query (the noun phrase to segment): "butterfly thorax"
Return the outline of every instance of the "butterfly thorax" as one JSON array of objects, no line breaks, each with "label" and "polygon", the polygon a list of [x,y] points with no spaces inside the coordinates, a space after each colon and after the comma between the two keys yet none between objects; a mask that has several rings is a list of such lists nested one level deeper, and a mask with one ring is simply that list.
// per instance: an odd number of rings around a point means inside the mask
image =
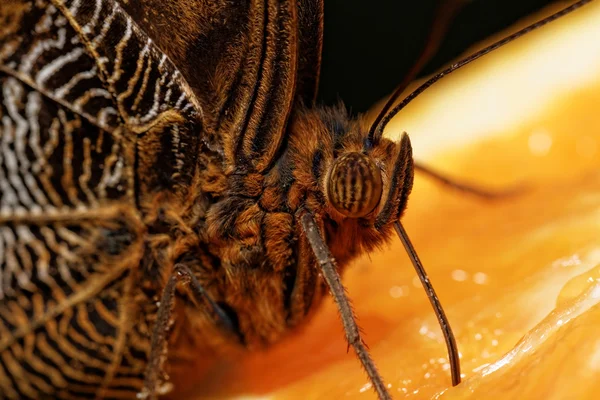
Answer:
[{"label": "butterfly thorax", "polygon": [[[184,321],[176,321],[176,325],[184,326],[198,347],[238,348],[234,342],[248,348],[261,348],[275,342],[306,320],[317,307],[324,292],[324,284],[306,238],[300,226],[299,217],[303,212],[310,212],[316,216],[341,272],[356,257],[384,243],[389,236],[391,221],[396,220],[404,207],[388,207],[395,191],[388,178],[393,174],[400,149],[397,143],[384,140],[365,149],[365,129],[360,121],[350,119],[341,108],[326,109],[300,110],[290,120],[288,141],[272,166],[264,172],[227,170],[219,155],[204,157],[189,193],[174,197],[170,194],[156,195],[148,208],[147,222],[149,231],[145,272],[150,280],[159,278],[162,283],[175,263],[184,263],[192,270],[213,301],[227,313],[237,332],[233,336],[218,327],[219,321],[188,299],[185,290],[181,291]],[[361,218],[348,218],[336,210],[328,199],[327,182],[335,161],[346,153],[366,152],[385,177],[382,190],[385,194],[371,213]]]}]

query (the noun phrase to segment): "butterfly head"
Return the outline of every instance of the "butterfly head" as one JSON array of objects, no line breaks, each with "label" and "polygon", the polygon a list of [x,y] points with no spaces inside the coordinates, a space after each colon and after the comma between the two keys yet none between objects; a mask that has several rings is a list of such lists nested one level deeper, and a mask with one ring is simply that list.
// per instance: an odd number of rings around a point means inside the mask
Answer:
[{"label": "butterfly head", "polygon": [[394,222],[398,221],[406,207],[413,182],[413,164],[411,144],[406,134],[396,141],[381,137],[374,140],[368,136],[368,122],[348,116],[342,107],[312,110],[297,116],[293,123],[292,144],[296,177],[312,195],[306,200],[305,206],[322,221],[324,232],[331,250],[339,263],[352,258],[365,250],[369,251],[391,237]]}]

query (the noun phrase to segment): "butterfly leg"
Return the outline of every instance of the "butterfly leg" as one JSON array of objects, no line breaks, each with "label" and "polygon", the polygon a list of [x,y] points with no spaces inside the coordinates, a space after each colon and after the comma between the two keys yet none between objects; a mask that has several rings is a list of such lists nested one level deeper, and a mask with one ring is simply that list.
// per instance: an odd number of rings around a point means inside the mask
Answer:
[{"label": "butterfly leg", "polygon": [[373,360],[370,355],[367,347],[360,334],[360,329],[357,323],[351,303],[346,294],[346,292],[336,268],[336,263],[326,244],[321,236],[316,223],[313,217],[310,213],[306,212],[300,216],[303,229],[307,237],[323,275],[333,297],[335,302],[338,307],[349,347],[352,346],[356,354],[366,371],[368,376],[371,381],[376,392],[381,400],[392,399],[386,388],[382,377],[379,373]]},{"label": "butterfly leg", "polygon": [[453,189],[489,200],[493,200],[521,193],[525,189],[522,185],[504,190],[492,190],[464,183],[448,177],[422,164],[415,162],[414,165],[414,169],[428,176],[437,182]]},{"label": "butterfly leg", "polygon": [[167,343],[169,327],[171,323],[173,310],[175,302],[175,292],[178,285],[186,285],[194,302],[199,305],[205,305],[217,323],[221,324],[228,331],[235,332],[234,324],[227,316],[225,312],[213,301],[189,268],[183,264],[176,264],[163,290],[151,339],[151,348],[148,362],[145,373],[144,386],[136,398],[141,399],[156,399],[158,395],[167,390],[167,386],[161,387],[163,382],[162,369],[167,357]]}]

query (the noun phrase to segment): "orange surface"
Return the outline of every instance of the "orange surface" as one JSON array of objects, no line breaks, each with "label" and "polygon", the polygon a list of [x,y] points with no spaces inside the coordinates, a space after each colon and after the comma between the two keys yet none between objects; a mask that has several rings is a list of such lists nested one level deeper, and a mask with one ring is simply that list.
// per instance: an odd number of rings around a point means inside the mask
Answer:
[{"label": "orange surface", "polygon": [[[346,273],[345,281],[373,356],[394,398],[489,399],[597,399],[600,388],[600,152],[600,70],[583,84],[562,85],[536,111],[509,123],[510,131],[461,139],[460,149],[427,151],[427,145],[414,139],[416,158],[461,179],[499,189],[526,182],[527,189],[516,197],[488,202],[438,186],[418,175],[404,223],[438,292],[455,331],[461,354],[464,383],[451,389],[445,346],[439,327],[399,240],[395,240],[389,249],[359,261]],[[334,305],[329,300],[305,329],[268,351],[214,367],[208,373],[194,377],[196,398],[252,397],[286,399],[372,399],[376,398],[353,353],[347,354],[341,325]],[[563,23],[569,29],[591,15],[600,26],[600,6],[596,4]],[[460,86],[475,71],[447,79]],[[406,112],[419,118],[427,100]],[[407,131],[414,137],[428,134],[443,137],[444,133]],[[511,51],[521,57],[521,47],[515,45]],[[504,61],[508,56],[500,54],[492,64]],[[402,131],[401,121],[391,129]],[[587,51],[599,51],[592,43]]]}]

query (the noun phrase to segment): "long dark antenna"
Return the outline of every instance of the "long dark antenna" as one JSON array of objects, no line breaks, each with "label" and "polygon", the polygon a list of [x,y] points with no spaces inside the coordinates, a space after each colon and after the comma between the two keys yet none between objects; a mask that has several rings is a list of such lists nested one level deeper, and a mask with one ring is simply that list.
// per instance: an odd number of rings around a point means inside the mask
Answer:
[{"label": "long dark antenna", "polygon": [[457,344],[448,319],[445,314],[440,301],[418,256],[408,236],[401,223],[398,221],[393,224],[396,231],[405,248],[430,301],[441,328],[446,344],[448,351],[452,385],[457,386],[461,381],[460,365],[459,354]]},{"label": "long dark antenna", "polygon": [[392,109],[393,105],[404,89],[402,86],[395,90],[375,119],[369,130],[369,139],[374,140],[380,138],[385,127],[395,115],[425,90],[439,80],[460,68],[481,57],[518,38],[559,18],[574,11],[592,1],[593,0],[580,0],[572,5],[533,24],[528,26],[513,34],[492,44],[477,52],[453,64],[435,75],[420,86]]},{"label": "long dark antenna", "polygon": [[[435,13],[429,33],[422,51],[419,55],[414,63],[405,75],[400,83],[396,88],[384,107],[384,109],[389,109],[395,102],[400,95],[416,77],[430,59],[434,56],[443,40],[444,33],[446,33],[451,22],[460,10],[465,4],[465,0],[448,0],[441,1],[439,7],[437,7]],[[379,120],[384,116],[382,115],[377,115]],[[373,139],[371,131],[368,138]],[[380,121],[376,120],[375,125]]]}]

